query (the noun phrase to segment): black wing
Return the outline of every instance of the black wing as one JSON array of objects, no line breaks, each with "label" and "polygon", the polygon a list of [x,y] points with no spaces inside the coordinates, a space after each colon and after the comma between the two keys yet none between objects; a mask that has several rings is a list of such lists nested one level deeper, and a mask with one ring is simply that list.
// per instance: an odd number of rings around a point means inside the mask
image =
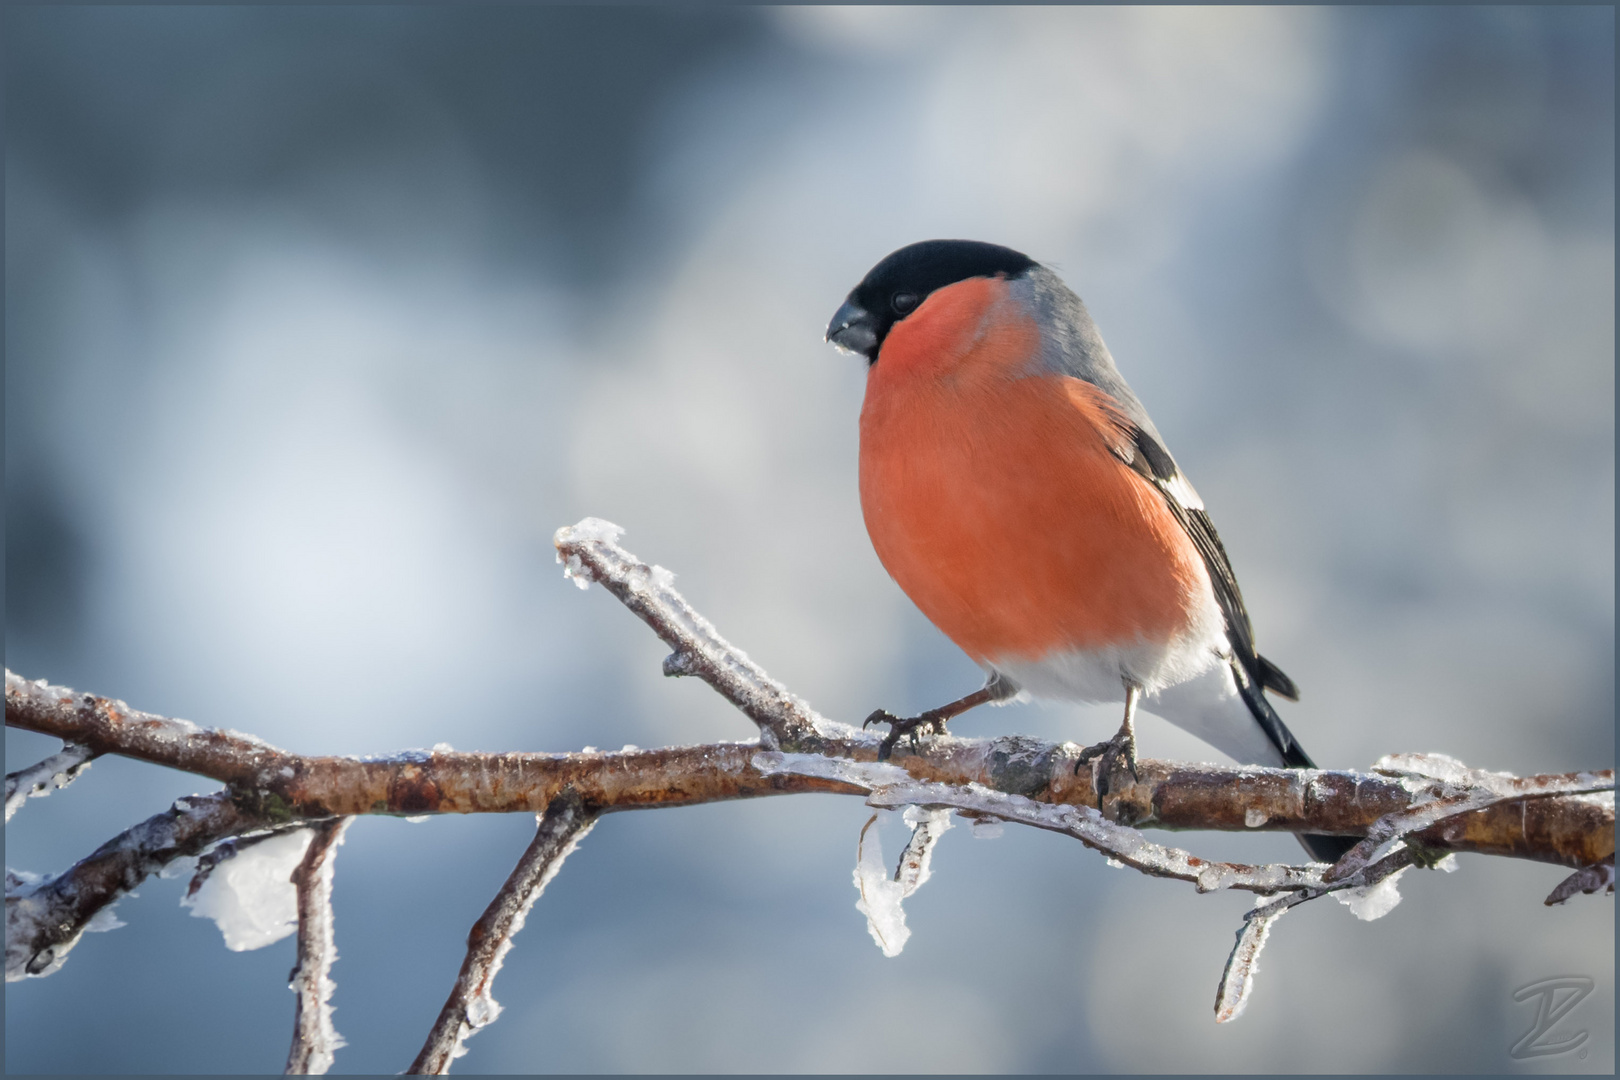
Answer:
[{"label": "black wing", "polygon": [[1115,446],[1116,455],[1160,491],[1166,503],[1193,542],[1205,564],[1233,651],[1232,667],[1239,688],[1256,719],[1290,767],[1315,767],[1264,696],[1263,689],[1268,689],[1291,701],[1299,699],[1296,683],[1256,650],[1252,626],[1232,566],[1211,520],[1166,449],[1152,435],[1132,423],[1123,433],[1130,440]]}]

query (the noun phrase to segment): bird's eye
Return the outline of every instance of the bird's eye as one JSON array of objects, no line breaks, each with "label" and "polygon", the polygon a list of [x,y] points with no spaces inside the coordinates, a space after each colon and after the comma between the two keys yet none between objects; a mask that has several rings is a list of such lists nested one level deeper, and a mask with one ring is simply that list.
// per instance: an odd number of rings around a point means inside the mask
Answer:
[{"label": "bird's eye", "polygon": [[891,299],[891,306],[898,315],[906,315],[918,305],[919,301],[917,294],[906,291],[901,291],[893,295]]}]

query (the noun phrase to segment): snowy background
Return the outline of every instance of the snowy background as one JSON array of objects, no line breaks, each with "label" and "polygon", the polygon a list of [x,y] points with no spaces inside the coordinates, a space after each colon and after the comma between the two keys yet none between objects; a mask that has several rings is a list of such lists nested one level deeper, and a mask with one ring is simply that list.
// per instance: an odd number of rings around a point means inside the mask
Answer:
[{"label": "snowy background", "polygon": [[[1517,773],[1614,764],[1614,13],[1607,9],[399,9],[79,7],[6,9],[6,663],[14,670],[312,753],[378,753],[410,747],[549,751],[750,737],[752,726],[703,685],[660,677],[660,643],[603,591],[577,592],[552,561],[552,530],[591,514],[625,525],[627,548],[666,567],[719,629],[830,717],[919,709],[974,688],[978,672],[916,613],[875,561],[860,521],[854,473],[862,365],[821,343],[826,318],[874,261],[903,243],[939,235],[1000,241],[1056,266],[1089,305],[1119,362],[1212,510],[1242,580],[1262,646],[1304,689],[1284,717],[1324,766],[1364,767],[1386,752],[1435,750]],[[610,817],[591,835],[534,911],[495,989],[506,1015],[473,1041],[458,1071],[1613,1071],[1613,902],[1540,906],[1561,869],[1464,856],[1455,875],[1408,874],[1401,907],[1372,924],[1324,901],[1279,924],[1246,1017],[1217,1029],[1212,995],[1247,898],[1140,878],[1061,838],[1012,829],[989,843],[952,830],[908,910],[913,939],[894,960],[872,946],[849,882],[865,808],[851,798],[809,797]],[[152,881],[117,908],[127,927],[84,940],[58,975],[6,987],[8,1072],[276,1072],[290,1040],[292,941],[238,954],[176,903],[185,881]],[[357,821],[336,863],[338,1071],[395,1072],[409,1063],[450,987],[467,930],[529,840],[533,819]],[[7,831],[7,864],[50,872],[206,781],[106,759],[68,792],[29,804]],[[1590,1031],[1583,1053],[1515,1063],[1506,1051],[1534,1019],[1514,988],[1567,973],[1598,980],[1560,1032]],[[971,713],[956,730],[1094,741],[1114,730],[1114,711],[1031,705]],[[1185,836],[1203,855],[1297,858],[1289,837]],[[1214,752],[1156,720],[1142,722],[1143,753],[1211,760]],[[45,755],[54,741],[7,731],[8,770]]]}]

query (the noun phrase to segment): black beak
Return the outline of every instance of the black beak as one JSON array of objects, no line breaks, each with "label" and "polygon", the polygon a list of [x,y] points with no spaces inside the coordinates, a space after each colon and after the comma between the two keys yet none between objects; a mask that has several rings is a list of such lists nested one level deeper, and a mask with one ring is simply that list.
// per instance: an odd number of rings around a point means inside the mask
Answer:
[{"label": "black beak", "polygon": [[852,302],[846,301],[834,315],[826,331],[825,340],[846,351],[864,356],[869,360],[873,360],[878,341],[878,322],[870,313]]}]

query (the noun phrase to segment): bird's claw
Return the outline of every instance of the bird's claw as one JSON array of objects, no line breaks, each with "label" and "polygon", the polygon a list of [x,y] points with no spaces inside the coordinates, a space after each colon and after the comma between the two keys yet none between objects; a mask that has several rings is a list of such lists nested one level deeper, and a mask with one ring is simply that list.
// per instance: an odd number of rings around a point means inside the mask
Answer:
[{"label": "bird's claw", "polygon": [[901,737],[908,736],[913,749],[917,748],[920,735],[945,734],[946,719],[930,711],[914,717],[900,718],[883,709],[877,709],[862,724],[863,729],[874,723],[887,723],[891,728],[879,745],[878,760],[883,762],[889,758]]},{"label": "bird's claw", "polygon": [[1099,761],[1094,773],[1099,809],[1103,799],[1113,788],[1111,778],[1116,777],[1122,764],[1134,784],[1139,778],[1136,766],[1136,749],[1134,735],[1123,730],[1110,739],[1084,748],[1076,759],[1075,774],[1079,773],[1082,767],[1094,761]]}]

